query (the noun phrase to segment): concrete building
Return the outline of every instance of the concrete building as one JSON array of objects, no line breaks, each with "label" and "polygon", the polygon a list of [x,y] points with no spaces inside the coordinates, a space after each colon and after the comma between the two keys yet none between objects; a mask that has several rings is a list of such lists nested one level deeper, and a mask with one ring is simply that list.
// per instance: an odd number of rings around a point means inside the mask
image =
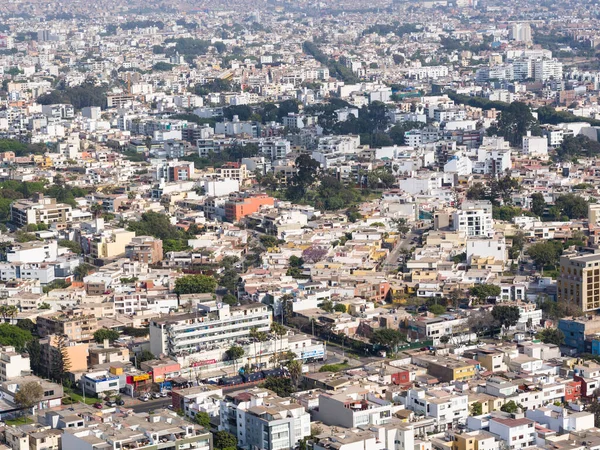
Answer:
[{"label": "concrete building", "polygon": [[[62,450],[95,450],[100,446],[113,449],[164,450],[212,450],[212,436],[210,432],[201,427],[183,419],[174,414],[157,412],[155,414],[149,415],[145,413],[137,414],[128,414],[119,420],[103,420],[90,426],[86,423],[82,426],[77,426],[79,422],[75,422],[75,426],[64,427],[62,437]],[[91,415],[89,411],[79,413],[83,417]]]},{"label": "concrete building", "polygon": [[526,411],[526,417],[558,433],[569,432],[576,432],[583,431],[594,428],[594,413],[583,411],[578,412],[569,410],[561,406],[557,406],[553,404],[549,404],[545,407]]},{"label": "concrete building", "polygon": [[28,354],[16,352],[14,347],[7,346],[0,348],[0,381],[7,381],[14,378],[29,375],[31,374],[30,358]]},{"label": "concrete building", "polygon": [[460,232],[464,232],[468,237],[483,236],[491,237],[493,233],[493,224],[491,206],[490,202],[463,202],[461,209],[454,212],[452,218],[453,229]]},{"label": "concrete building", "polygon": [[226,395],[220,403],[220,429],[225,430],[237,437],[239,448],[250,450],[255,449],[288,449],[295,448],[297,444],[311,433],[310,420],[310,415],[302,405],[295,403],[289,398],[281,398],[275,395],[270,391],[259,388],[250,390],[236,391]]},{"label": "concrete building", "polygon": [[162,240],[156,238],[151,236],[136,236],[131,239],[130,243],[125,246],[125,256],[133,261],[137,261],[146,264],[156,264],[163,260],[163,249]]},{"label": "concrete building", "polygon": [[71,340],[77,342],[88,342],[93,339],[93,335],[98,329],[98,319],[94,316],[81,313],[72,313],[68,314],[60,314],[52,316],[39,316],[37,319],[38,333],[40,337],[46,337],[50,335],[57,335],[61,336],[65,335]]},{"label": "concrete building", "polygon": [[173,356],[177,356],[183,353],[196,353],[215,348],[221,348],[223,353],[232,344],[240,339],[249,337],[251,328],[257,327],[259,331],[269,331],[272,320],[272,313],[266,305],[255,303],[233,307],[213,301],[199,304],[197,313],[175,315],[159,319],[155,319],[150,322],[150,351],[156,355],[164,354]]},{"label": "concrete building", "polygon": [[523,136],[523,142],[522,149],[524,154],[529,156],[536,157],[548,157],[548,139],[542,136]]},{"label": "concrete building", "polygon": [[557,293],[559,302],[576,306],[584,312],[593,311],[600,309],[600,253],[575,256],[568,255],[561,257],[559,275],[557,281]]},{"label": "concrete building", "polygon": [[359,386],[350,386],[341,389],[334,393],[322,393],[319,397],[319,403],[318,412],[314,412],[314,417],[319,420],[330,425],[342,426],[348,428],[353,428],[361,426],[378,425],[384,424],[391,420],[392,414],[393,404],[374,395],[369,390]]},{"label": "concrete building", "polygon": [[532,34],[531,27],[529,23],[513,23],[510,32],[510,39],[519,42],[523,42],[527,43],[532,42]]},{"label": "concrete building", "polygon": [[509,450],[514,450],[536,445],[535,430],[535,421],[524,418],[506,418],[494,417],[489,420],[489,432],[493,434],[506,443]]},{"label": "concrete building", "polygon": [[42,223],[48,225],[56,224],[63,227],[72,222],[72,209],[70,205],[56,202],[56,199],[45,197],[40,193],[34,195],[32,200],[25,199],[17,200],[11,204],[11,220],[17,227],[23,227],[32,224],[38,224]]}]

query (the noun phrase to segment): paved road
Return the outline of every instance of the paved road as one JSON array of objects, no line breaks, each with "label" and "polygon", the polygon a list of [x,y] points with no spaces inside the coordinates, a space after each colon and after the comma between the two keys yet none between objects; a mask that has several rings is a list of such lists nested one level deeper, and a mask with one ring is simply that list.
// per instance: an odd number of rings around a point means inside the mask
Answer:
[{"label": "paved road", "polygon": [[382,265],[382,270],[386,272],[396,272],[399,265],[398,260],[402,249],[410,249],[417,244],[411,241],[413,240],[411,239],[418,238],[418,234],[417,234],[412,231],[407,233],[405,238],[398,241]]},{"label": "paved road", "polygon": [[136,404],[126,405],[133,409],[137,413],[143,412],[147,412],[164,408],[173,403],[170,397],[166,398],[154,399],[147,402],[140,402],[136,401]]}]

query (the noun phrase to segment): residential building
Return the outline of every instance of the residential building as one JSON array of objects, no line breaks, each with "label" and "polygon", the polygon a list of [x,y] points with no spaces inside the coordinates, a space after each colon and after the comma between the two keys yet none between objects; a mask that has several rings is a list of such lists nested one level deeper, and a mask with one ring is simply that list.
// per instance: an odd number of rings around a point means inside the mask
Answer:
[{"label": "residential building", "polygon": [[584,312],[593,311],[600,309],[600,253],[595,254],[575,255],[562,256],[560,259],[559,275],[557,281],[558,303],[569,304],[578,307]]},{"label": "residential building", "polygon": [[291,449],[296,447],[300,441],[311,434],[310,415],[301,404],[293,403],[291,398],[281,398],[266,389],[256,388],[251,390],[237,391],[227,394],[220,404],[220,429],[229,432],[237,437],[239,448],[250,450],[255,449]]},{"label": "residential building", "polygon": [[133,261],[137,261],[146,264],[158,264],[163,258],[163,244],[161,240],[151,236],[136,236],[131,239],[130,243],[125,246],[125,256]]},{"label": "residential building", "polygon": [[506,443],[509,450],[514,450],[536,445],[535,430],[535,421],[524,418],[510,418],[492,417],[489,421],[489,432],[493,434]]},{"label": "residential building", "polygon": [[49,226],[53,224],[63,227],[72,222],[72,206],[65,204],[56,202],[56,199],[45,197],[43,194],[39,193],[34,195],[32,200],[27,199],[17,200],[11,204],[11,221],[20,228],[32,224],[36,225],[42,223]]},{"label": "residential building", "polygon": [[322,393],[319,397],[319,403],[318,412],[314,412],[314,417],[329,425],[342,426],[348,428],[353,428],[361,426],[381,425],[391,421],[393,404],[374,395],[369,389],[358,386],[348,386],[336,392],[329,393]]},{"label": "residential building", "polygon": [[90,342],[93,338],[93,334],[99,329],[98,320],[95,316],[86,314],[82,312],[73,312],[66,314],[59,314],[51,316],[38,316],[37,321],[38,333],[40,337],[46,337],[50,335],[57,335],[61,336],[66,335],[71,341],[78,342]]},{"label": "residential building", "polygon": [[0,348],[0,381],[7,381],[14,378],[29,375],[31,374],[30,358],[28,354],[16,352],[14,347],[7,346]]}]

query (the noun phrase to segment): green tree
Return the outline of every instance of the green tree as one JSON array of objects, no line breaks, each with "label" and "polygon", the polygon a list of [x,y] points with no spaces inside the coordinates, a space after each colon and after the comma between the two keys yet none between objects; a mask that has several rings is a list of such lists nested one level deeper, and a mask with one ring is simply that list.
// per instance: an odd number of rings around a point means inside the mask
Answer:
[{"label": "green tree", "polygon": [[437,315],[441,315],[445,313],[446,313],[446,307],[439,304],[433,304],[428,308],[431,313],[437,316]]},{"label": "green tree", "polygon": [[532,202],[531,207],[531,212],[532,212],[541,218],[543,215],[546,207],[546,203],[543,194],[539,193],[534,193],[531,197]]},{"label": "green tree", "polygon": [[74,270],[74,275],[75,279],[79,281],[83,281],[83,279],[95,269],[95,267],[89,264],[84,263],[77,266]]},{"label": "green tree", "polygon": [[528,131],[532,131],[532,135],[541,135],[541,131],[538,122],[532,114],[529,106],[521,102],[513,102],[508,107],[501,111],[497,124],[488,130],[491,135],[496,134],[503,137],[514,147],[521,147],[523,136],[526,136]]},{"label": "green tree", "polygon": [[26,344],[26,351],[29,356],[31,369],[32,369],[33,373],[40,376],[45,374],[43,372],[41,353],[41,347],[39,339],[33,339]]},{"label": "green tree", "polygon": [[334,308],[334,311],[342,313],[346,313],[347,310],[346,305],[345,305],[341,303],[337,303]]},{"label": "green tree", "polygon": [[73,253],[78,254],[82,254],[83,252],[82,248],[80,244],[74,241],[68,240],[59,240],[58,243],[59,246],[69,248]]},{"label": "green tree", "polygon": [[471,407],[471,415],[474,416],[479,416],[483,414],[482,404],[479,402],[474,402]]},{"label": "green tree", "polygon": [[294,387],[297,387],[302,373],[302,363],[295,359],[291,359],[287,365],[288,373],[290,374],[290,378]]},{"label": "green tree", "polygon": [[507,401],[501,408],[500,407],[501,411],[513,414],[516,413],[521,406],[513,401],[514,400]]},{"label": "green tree", "polygon": [[561,214],[571,219],[576,219],[587,218],[589,204],[584,198],[575,194],[569,193],[558,196],[555,201],[555,206],[560,210]]},{"label": "green tree", "polygon": [[407,219],[403,218],[398,218],[400,219],[392,219],[392,223],[393,225],[400,234],[405,234],[409,232],[411,228],[408,224]]},{"label": "green tree", "polygon": [[199,425],[200,425],[206,429],[210,429],[210,417],[208,413],[204,412],[198,412],[195,417],[195,422]]},{"label": "green tree", "polygon": [[492,310],[492,315],[495,320],[502,326],[508,328],[516,325],[520,317],[520,312],[518,307],[514,306],[510,306],[496,305]]},{"label": "green tree", "polygon": [[44,391],[40,383],[35,381],[31,381],[22,384],[19,388],[14,397],[15,403],[21,407],[27,409],[31,408],[43,399]]},{"label": "green tree", "polygon": [[196,275],[188,275],[181,277],[176,280],[174,292],[180,295],[185,294],[206,293],[210,293],[214,292],[217,286],[217,282],[213,277],[205,275],[198,274]]},{"label": "green tree", "polygon": [[473,286],[470,290],[470,295],[476,297],[479,303],[484,303],[487,299],[491,297],[495,297],[499,296],[501,292],[501,288],[499,286],[490,284],[480,284]]},{"label": "green tree", "polygon": [[263,385],[264,388],[271,390],[281,397],[289,397],[293,393],[297,391],[294,387],[290,378],[271,377],[267,377]]},{"label": "green tree", "polygon": [[563,250],[562,245],[559,241],[542,241],[534,244],[529,247],[526,252],[542,272],[545,266],[549,266],[556,267],[558,263]]},{"label": "green tree", "polygon": [[238,370],[237,369],[237,361],[244,356],[245,353],[243,348],[237,345],[233,345],[225,352],[228,359],[234,362],[234,369]]},{"label": "green tree", "polygon": [[236,306],[239,302],[238,298],[231,294],[227,294],[223,296],[222,301],[222,302],[231,306]]},{"label": "green tree", "polygon": [[237,438],[232,434],[226,431],[219,431],[213,434],[213,446],[215,450],[228,450],[237,448]]},{"label": "green tree", "polygon": [[0,345],[5,346],[13,346],[19,351],[25,350],[27,345],[33,338],[31,332],[22,329],[16,326],[6,323],[2,323],[0,326]]},{"label": "green tree", "polygon": [[101,344],[106,338],[111,343],[118,339],[119,339],[120,335],[117,331],[105,328],[103,328],[96,331],[93,336],[96,343]]},{"label": "green tree", "polygon": [[537,333],[536,338],[547,344],[554,344],[559,346],[564,344],[565,337],[563,332],[561,330],[554,328],[547,328],[549,329],[544,329]]},{"label": "green tree", "polygon": [[406,336],[398,330],[387,328],[381,328],[375,330],[372,335],[370,341],[373,344],[381,346],[386,348],[394,352],[401,343],[406,341]]}]

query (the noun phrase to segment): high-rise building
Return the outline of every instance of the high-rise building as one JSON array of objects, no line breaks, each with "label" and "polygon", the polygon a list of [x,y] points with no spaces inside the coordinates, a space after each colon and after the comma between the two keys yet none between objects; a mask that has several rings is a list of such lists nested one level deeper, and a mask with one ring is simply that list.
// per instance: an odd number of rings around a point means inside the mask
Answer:
[{"label": "high-rise building", "polygon": [[564,303],[576,306],[584,312],[596,310],[600,309],[600,253],[595,254],[577,255],[569,255],[561,257],[560,262],[560,269],[557,283],[558,301]]},{"label": "high-rise building", "polygon": [[529,23],[516,23],[512,25],[510,33],[510,39],[520,42],[532,42],[532,36],[531,27]]}]

